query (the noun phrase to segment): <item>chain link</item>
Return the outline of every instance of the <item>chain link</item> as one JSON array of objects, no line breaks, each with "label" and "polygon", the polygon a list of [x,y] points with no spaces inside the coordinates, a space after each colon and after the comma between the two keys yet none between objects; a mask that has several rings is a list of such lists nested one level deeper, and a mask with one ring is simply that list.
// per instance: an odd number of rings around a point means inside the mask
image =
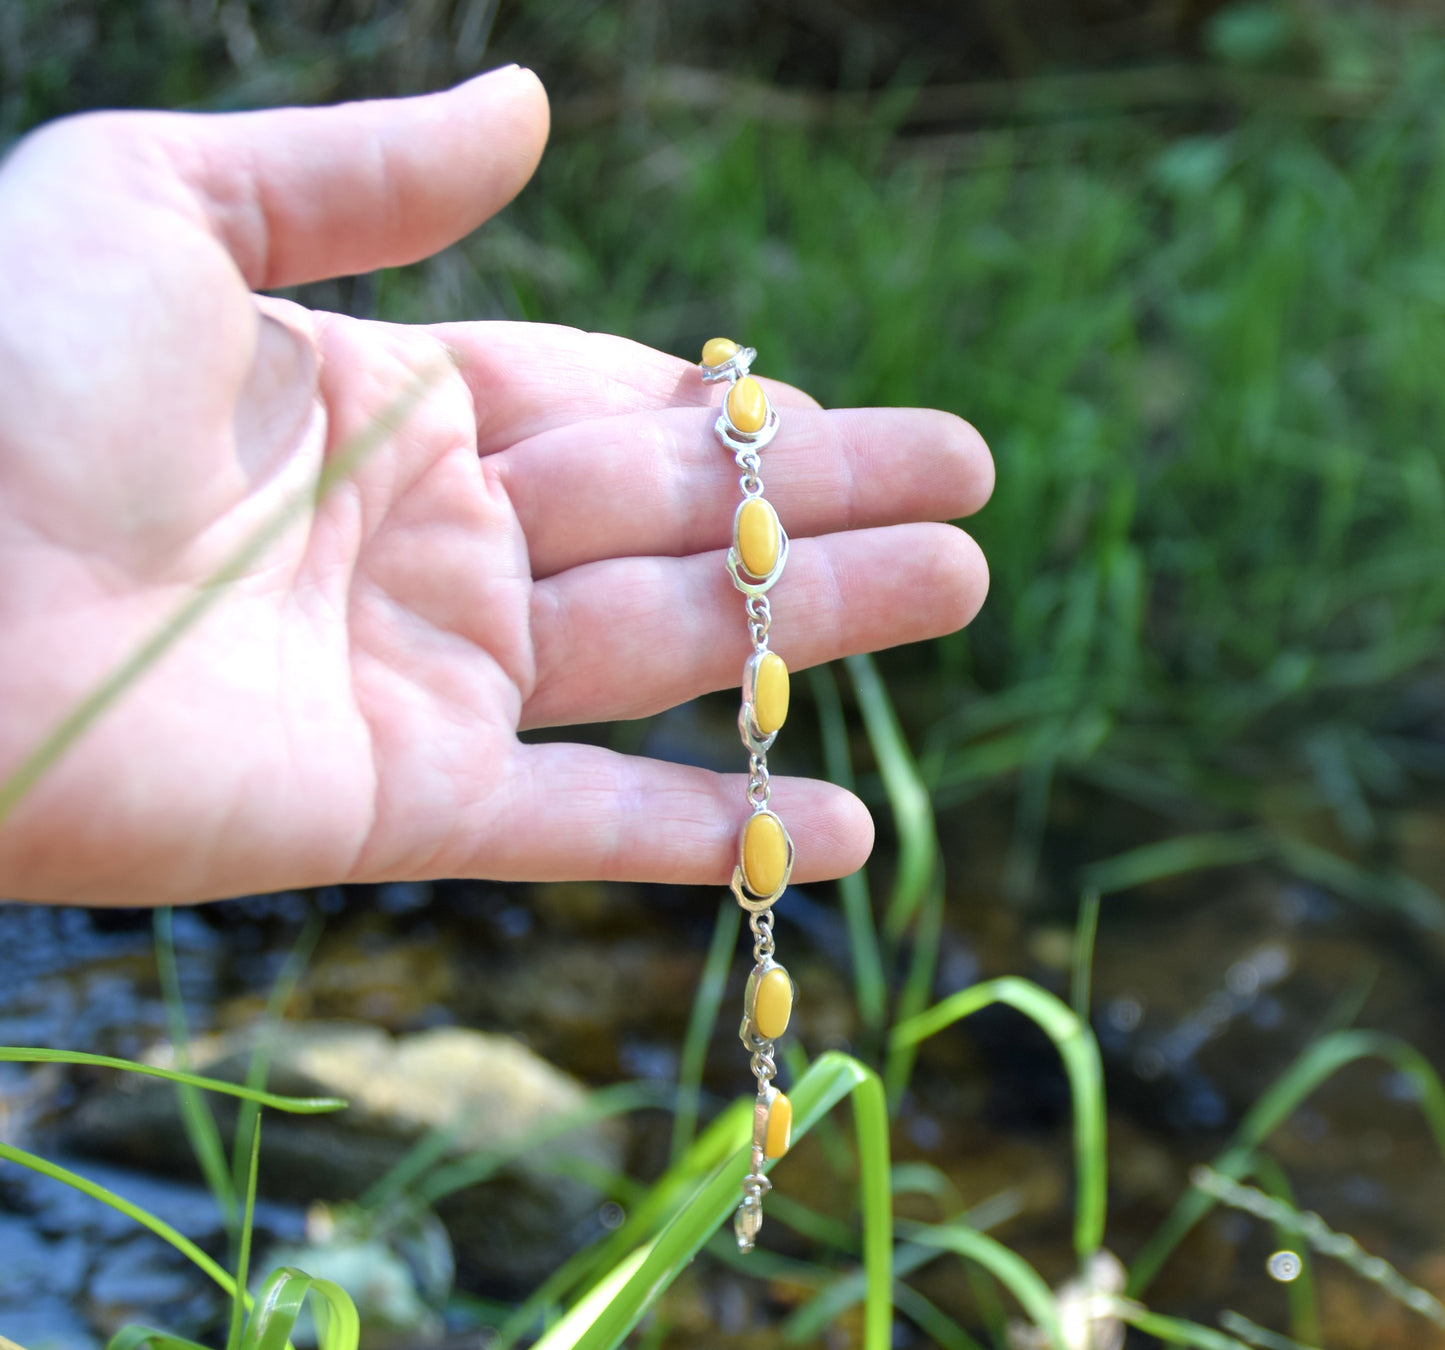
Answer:
[{"label": "chain link", "polygon": [[747,790],[748,801],[755,809],[768,807],[770,799],[770,777],[765,754],[751,753],[750,757],[749,780]]},{"label": "chain link", "polygon": [[761,965],[774,954],[775,948],[772,931],[773,915],[771,910],[767,910],[750,915],[750,926],[755,938],[754,947],[754,959],[756,964]]},{"label": "chain link", "polygon": [[754,450],[741,450],[735,456],[735,463],[743,472],[739,480],[739,487],[746,499],[761,496],[763,488],[760,472],[761,465],[758,453]]},{"label": "chain link", "polygon": [[767,649],[771,622],[770,602],[765,594],[746,597],[745,606],[749,628],[755,650],[760,652]]}]

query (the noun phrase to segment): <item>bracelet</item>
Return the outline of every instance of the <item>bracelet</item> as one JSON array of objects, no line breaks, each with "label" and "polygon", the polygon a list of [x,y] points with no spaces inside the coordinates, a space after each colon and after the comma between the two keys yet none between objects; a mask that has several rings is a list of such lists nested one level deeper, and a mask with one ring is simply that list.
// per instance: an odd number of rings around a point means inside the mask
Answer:
[{"label": "bracelet", "polygon": [[796,991],[787,970],[774,960],[772,907],[787,887],[794,856],[793,844],[780,818],[771,809],[767,754],[787,716],[790,682],[785,662],[768,647],[771,616],[767,593],[783,572],[789,541],[772,505],[763,496],[759,453],[776,435],[779,419],[760,383],[748,373],[757,351],[721,337],[705,343],[699,368],[704,382],[730,382],[713,430],[740,470],[741,499],[733,518],[733,541],[725,563],[735,586],[742,593],[753,650],[743,669],[739,732],[750,757],[746,796],[751,813],[740,831],[731,891],[748,915],[754,939],[754,965],[747,980],[740,1033],[758,1088],[753,1118],[751,1168],[742,1185],[743,1196],[733,1223],[740,1251],[751,1252],[762,1223],[762,1197],[772,1187],[763,1167],[789,1149],[792,1120],[792,1102],[771,1082],[777,1073],[773,1043],[786,1032]]}]

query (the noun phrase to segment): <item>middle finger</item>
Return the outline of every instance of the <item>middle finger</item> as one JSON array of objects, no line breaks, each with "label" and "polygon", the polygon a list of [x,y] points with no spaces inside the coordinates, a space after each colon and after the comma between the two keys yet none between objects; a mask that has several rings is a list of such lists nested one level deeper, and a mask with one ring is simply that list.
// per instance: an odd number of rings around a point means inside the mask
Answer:
[{"label": "middle finger", "polygon": [[[526,534],[534,578],[547,578],[576,566],[612,558],[647,556],[681,557],[727,545],[739,495],[737,466],[712,433],[715,410],[675,408],[592,420],[543,432],[483,460],[484,471],[498,475]],[[762,476],[767,494],[791,537],[918,521],[944,521],[973,513],[987,500],[993,486],[993,464],[983,440],[969,424],[951,414],[921,409],[848,409],[831,411],[785,408],[777,438],[762,451]]]}]

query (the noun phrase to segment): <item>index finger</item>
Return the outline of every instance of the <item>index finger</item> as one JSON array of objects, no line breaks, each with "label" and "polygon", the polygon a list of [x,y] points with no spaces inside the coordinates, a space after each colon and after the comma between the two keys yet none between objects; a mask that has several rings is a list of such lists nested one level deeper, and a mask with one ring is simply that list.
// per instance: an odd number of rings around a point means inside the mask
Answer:
[{"label": "index finger", "polygon": [[[624,338],[557,325],[503,321],[482,321],[429,326],[429,332],[447,347],[472,395],[476,411],[478,450],[483,456],[505,448],[524,438],[580,421],[645,411],[720,403],[724,390],[699,380],[697,364]],[[781,408],[819,408],[817,401],[791,385],[759,376],[771,400]]]}]

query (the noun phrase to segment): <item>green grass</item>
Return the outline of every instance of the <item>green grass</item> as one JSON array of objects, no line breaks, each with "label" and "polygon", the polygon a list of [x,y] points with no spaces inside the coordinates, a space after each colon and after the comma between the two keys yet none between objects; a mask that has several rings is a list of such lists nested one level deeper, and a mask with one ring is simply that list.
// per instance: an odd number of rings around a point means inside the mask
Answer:
[{"label": "green grass", "polygon": [[[239,1253],[234,1274],[168,1223],[98,1183],[16,1146],[0,1142],[0,1158],[76,1190],[124,1215],[178,1251],[217,1285],[232,1302],[226,1350],[288,1350],[290,1332],[306,1300],[325,1309],[316,1315],[320,1350],[357,1350],[360,1328],[355,1308],[344,1290],[295,1270],[281,1268],[269,1275],[254,1300],[247,1288],[260,1139],[259,1120],[252,1135],[239,1224]],[[295,1114],[314,1114],[344,1109],[345,1102],[331,1098],[292,1098],[192,1074],[89,1053],[19,1047],[0,1047],[0,1062],[70,1064],[118,1069],[168,1080],[188,1090],[219,1092],[263,1107]],[[154,1328],[133,1325],[121,1328],[108,1342],[108,1350],[209,1350],[199,1344]]]},{"label": "green grass", "polygon": [[[1443,707],[1445,495],[1445,387],[1437,377],[1445,336],[1445,276],[1437,257],[1445,219],[1444,41],[1428,32],[1380,44],[1358,116],[1316,116],[1341,89],[1326,51],[1289,101],[1260,100],[1211,115],[1003,118],[967,139],[892,138],[887,125],[807,128],[655,109],[650,158],[628,141],[561,133],[536,187],[507,225],[465,247],[483,277],[500,277],[525,316],[623,332],[687,355],[713,327],[747,337],[768,363],[830,404],[914,404],[954,409],[979,425],[997,453],[998,490],[973,527],[991,562],[992,595],[970,631],[909,658],[907,718],[935,810],[988,791],[1012,794],[1016,813],[1005,881],[1015,895],[1031,893],[1061,782],[1116,796],[1155,813],[1155,836],[1269,819],[1288,834],[1333,830],[1346,850],[1380,840],[1379,810],[1416,785],[1438,788],[1445,761],[1427,728]],[[1365,18],[1332,42],[1370,50]],[[896,934],[906,910],[889,905],[884,929]],[[902,829],[904,873],[921,863]],[[402,283],[391,292],[400,315],[410,294]]]},{"label": "green grass", "polygon": [[[992,597],[974,626],[900,662],[852,659],[843,695],[831,670],[809,679],[830,776],[852,782],[847,716],[855,708],[872,758],[855,777],[891,820],[897,859],[878,907],[863,875],[841,887],[860,1028],[859,1054],[806,1057],[795,1043],[797,1137],[811,1133],[845,1207],[813,1205],[781,1186],[767,1220],[804,1257],[761,1251],[744,1263],[715,1234],[735,1205],[749,1131],[746,1100],[705,1121],[700,1088],[738,918],[724,906],[686,1036],[669,1165],[659,1179],[595,1178],[629,1203],[626,1220],[500,1317],[499,1350],[540,1332],[545,1347],[617,1345],[652,1310],[655,1341],[667,1335],[666,1287],[691,1261],[720,1262],[811,1291],[784,1325],[790,1343],[804,1342],[862,1299],[869,1350],[887,1345],[895,1308],[938,1344],[971,1348],[1002,1333],[1007,1298],[1058,1344],[1058,1309],[1046,1282],[992,1228],[1018,1207],[962,1212],[946,1176],[891,1157],[888,1110],[904,1098],[919,1044],[994,1002],[1031,1016],[1058,1048],[1071,1093],[1075,1171],[1073,1249],[1081,1262],[1109,1239],[1104,1081],[1088,1018],[1093,942],[1109,895],[1207,867],[1260,865],[1300,877],[1408,927],[1445,930],[1445,901],[1391,864],[1382,811],[1439,793],[1445,757],[1428,728],[1445,713],[1445,450],[1445,270],[1438,258],[1445,227],[1445,37],[1341,7],[1327,22],[1279,5],[1235,6],[1206,34],[1212,57],[1170,80],[1049,76],[981,94],[959,134],[896,133],[911,96],[895,89],[875,115],[822,98],[810,127],[748,118],[748,103],[701,112],[656,99],[608,128],[560,129],[535,188],[446,267],[386,273],[374,285],[381,318],[435,318],[441,277],[456,316],[496,312],[615,331],[686,354],[721,329],[760,347],[767,366],[833,404],[916,404],[948,407],[974,420],[995,448],[999,486],[974,528],[991,561]],[[1007,974],[932,1003],[947,903],[938,817],[986,794],[1013,803],[999,890],[1029,900],[1053,861],[1054,805],[1062,786],[1145,808],[1139,837],[1089,840],[1073,967],[1069,1001]],[[1362,1058],[1382,1057],[1413,1081],[1435,1140],[1445,1152],[1445,1090],[1420,1053],[1380,1033],[1340,1029],[1319,1037],[1245,1115],[1213,1170],[1236,1181],[1249,1174],[1292,1209],[1288,1181],[1258,1150],[1321,1083]],[[1218,1331],[1137,1302],[1214,1200],[1191,1188],[1131,1262],[1122,1318],[1165,1343],[1220,1350],[1317,1342],[1320,1322],[1305,1279],[1289,1289],[1289,1337],[1222,1310]],[[209,1181],[236,1218],[244,1266],[259,1109],[333,1109],[135,1065],[180,1085]],[[234,560],[0,785],[0,821],[67,745],[222,595],[250,551]],[[516,1160],[515,1151],[452,1159],[442,1130],[372,1188],[368,1204],[432,1203]],[[280,1350],[304,1299],[318,1300],[332,1345],[355,1335],[336,1292],[281,1271],[230,1343]],[[201,47],[168,29],[156,101],[238,102]],[[264,73],[277,97],[364,80],[378,31],[355,23],[326,77],[277,61]],[[961,1325],[910,1282],[932,1261],[963,1259],[980,1325]],[[58,55],[31,68],[10,117],[63,108],[70,71]],[[226,1163],[197,1089],[240,1095],[249,1125]],[[186,1242],[83,1179],[8,1146],[5,1156],[117,1206],[167,1241]],[[660,1103],[651,1090],[625,1084],[600,1091],[571,1125]],[[929,1194],[943,1213],[936,1224],[893,1226],[894,1194]],[[0,1050],[0,1058],[133,1067],[98,1056]],[[576,41],[611,61],[606,14],[590,16]],[[115,1345],[190,1346],[161,1332],[132,1328]],[[300,501],[247,545],[261,550],[308,505]],[[224,1290],[238,1281],[206,1253],[188,1251]],[[855,1108],[851,1137],[825,1115],[847,1095]],[[114,50],[144,61],[141,20]]]}]

